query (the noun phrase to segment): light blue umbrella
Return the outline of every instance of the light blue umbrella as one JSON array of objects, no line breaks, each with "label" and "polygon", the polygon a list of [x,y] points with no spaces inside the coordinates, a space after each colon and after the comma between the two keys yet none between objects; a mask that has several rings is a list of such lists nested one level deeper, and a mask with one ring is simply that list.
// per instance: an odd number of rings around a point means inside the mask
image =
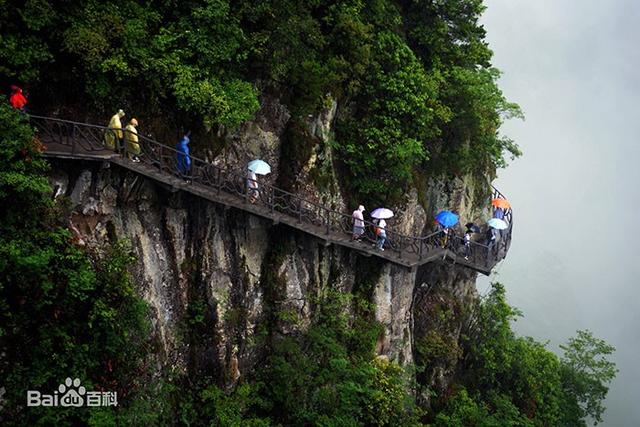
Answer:
[{"label": "light blue umbrella", "polygon": [[495,229],[502,230],[508,228],[508,224],[503,220],[498,218],[491,218],[487,223],[490,227]]},{"label": "light blue umbrella", "polygon": [[265,175],[271,173],[271,169],[270,165],[262,160],[257,159],[248,163],[248,169],[253,172],[260,175]]},{"label": "light blue umbrella", "polygon": [[450,211],[445,210],[438,213],[435,219],[443,226],[448,228],[453,226],[457,224],[459,220],[459,216]]},{"label": "light blue umbrella", "polygon": [[385,208],[376,208],[370,215],[371,217],[377,219],[388,219],[393,217],[394,215],[393,211],[389,209]]}]

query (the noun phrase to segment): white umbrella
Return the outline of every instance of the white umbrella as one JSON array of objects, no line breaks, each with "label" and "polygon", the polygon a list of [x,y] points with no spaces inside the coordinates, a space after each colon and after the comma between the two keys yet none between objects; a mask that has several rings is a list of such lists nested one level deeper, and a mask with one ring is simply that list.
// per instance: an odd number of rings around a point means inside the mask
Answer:
[{"label": "white umbrella", "polygon": [[270,165],[262,160],[257,159],[248,163],[248,169],[253,172],[260,175],[265,175],[271,173],[271,169]]},{"label": "white umbrella", "polygon": [[504,220],[496,218],[491,218],[487,223],[489,226],[495,229],[502,230],[508,228],[508,225]]},{"label": "white umbrella", "polygon": [[377,208],[369,215],[373,218],[378,219],[388,219],[393,217],[394,215],[393,211],[389,209],[385,208]]}]

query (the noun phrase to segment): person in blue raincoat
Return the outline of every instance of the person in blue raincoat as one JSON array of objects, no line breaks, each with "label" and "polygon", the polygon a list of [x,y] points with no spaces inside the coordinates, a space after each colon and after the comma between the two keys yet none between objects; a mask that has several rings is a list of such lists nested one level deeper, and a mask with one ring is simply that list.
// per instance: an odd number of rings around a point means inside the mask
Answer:
[{"label": "person in blue raincoat", "polygon": [[177,151],[177,169],[180,175],[186,178],[190,174],[191,161],[189,148],[190,136],[190,131],[187,131],[178,143],[176,147]]}]

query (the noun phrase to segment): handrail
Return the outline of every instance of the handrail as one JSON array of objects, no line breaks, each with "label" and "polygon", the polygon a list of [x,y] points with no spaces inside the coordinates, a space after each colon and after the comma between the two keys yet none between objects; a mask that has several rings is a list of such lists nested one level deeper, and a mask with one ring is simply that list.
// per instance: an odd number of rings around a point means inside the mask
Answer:
[{"label": "handrail", "polygon": [[[187,157],[182,152],[143,135],[137,134],[141,152],[139,156],[141,164],[151,167],[157,171],[187,180],[193,184],[203,186],[213,193],[232,195],[246,204],[255,203],[267,207],[274,217],[283,214],[295,219],[300,223],[321,228],[327,236],[334,233],[343,235],[352,233],[353,219],[351,215],[334,210],[268,183],[263,183],[249,178],[247,173],[218,166],[190,154],[191,165],[188,171],[179,167],[178,160]],[[105,135],[111,132],[115,138],[117,132],[122,132],[125,137],[133,133],[125,129],[116,129],[103,126],[34,115],[29,115],[30,119],[44,138],[43,143],[56,143],[71,148],[71,155],[80,151],[84,153],[105,152]],[[452,235],[447,246],[443,248],[441,243],[442,231],[437,231],[426,236],[416,236],[406,235],[395,230],[391,227],[385,227],[387,239],[384,248],[390,250],[400,258],[407,256],[416,257],[420,260],[438,250],[448,250],[460,256],[460,248],[464,248],[459,236]],[[489,269],[505,256],[511,241],[512,211],[509,207],[503,216],[509,225],[496,249],[475,242],[471,244],[473,257],[471,263]],[[375,243],[376,237],[373,231],[376,226],[372,221],[364,220],[366,231],[362,238],[371,243]],[[120,147],[116,138],[115,152],[124,158],[129,157],[125,141],[124,147]],[[493,198],[506,198],[493,185]]]}]

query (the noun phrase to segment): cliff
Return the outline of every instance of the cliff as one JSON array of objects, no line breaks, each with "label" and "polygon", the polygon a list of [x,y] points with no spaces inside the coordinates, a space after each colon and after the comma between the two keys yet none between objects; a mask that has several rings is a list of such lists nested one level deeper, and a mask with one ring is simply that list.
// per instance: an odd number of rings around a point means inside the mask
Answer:
[{"label": "cliff", "polygon": [[[293,334],[305,328],[315,316],[318,298],[330,290],[364,293],[375,306],[375,317],[385,328],[378,338],[377,353],[403,364],[429,361],[433,354],[421,350],[435,331],[455,345],[465,319],[465,309],[475,297],[475,273],[445,261],[431,263],[413,270],[374,258],[368,258],[339,246],[330,246],[299,231],[174,190],[116,166],[106,167],[100,163],[53,160],[50,178],[58,197],[69,197],[73,212],[69,221],[80,242],[98,251],[109,241],[125,238],[131,241],[137,261],[134,273],[141,294],[151,307],[154,332],[160,344],[159,365],[178,373],[208,373],[228,388],[253,367],[261,354],[261,321],[276,313],[274,322],[280,334]],[[330,142],[338,105],[334,101],[316,117],[293,124],[285,107],[273,98],[264,98],[258,115],[232,135],[234,150],[221,153],[213,161],[231,167],[242,167],[248,160],[259,156],[274,165],[273,182],[346,212],[353,204],[342,192]],[[484,185],[470,178],[431,177],[422,190],[412,189],[398,208],[394,226],[406,233],[427,233],[434,214],[444,207],[458,210],[463,220],[476,220],[487,215]],[[423,380],[443,391],[455,370],[455,356],[435,363]],[[454,313],[442,322],[442,310]]]}]

